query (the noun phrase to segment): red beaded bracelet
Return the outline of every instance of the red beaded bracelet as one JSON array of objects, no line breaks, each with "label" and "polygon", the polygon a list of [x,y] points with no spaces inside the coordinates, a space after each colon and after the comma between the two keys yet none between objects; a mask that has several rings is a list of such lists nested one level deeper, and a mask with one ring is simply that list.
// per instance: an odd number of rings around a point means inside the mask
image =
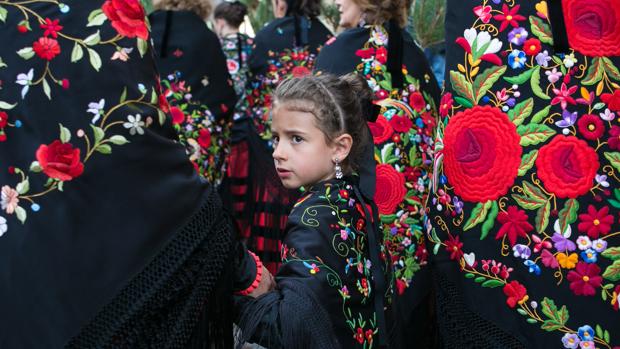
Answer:
[{"label": "red beaded bracelet", "polygon": [[252,284],[246,289],[241,291],[237,292],[238,295],[246,296],[253,292],[256,288],[257,289],[262,279],[263,267],[263,265],[261,261],[258,256],[257,256],[252,252],[248,250],[248,252],[254,259],[256,266],[256,277]]}]

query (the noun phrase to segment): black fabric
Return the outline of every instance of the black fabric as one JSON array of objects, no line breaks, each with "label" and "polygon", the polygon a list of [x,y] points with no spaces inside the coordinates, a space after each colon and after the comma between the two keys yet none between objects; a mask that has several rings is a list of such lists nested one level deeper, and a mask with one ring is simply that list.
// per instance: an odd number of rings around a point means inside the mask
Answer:
[{"label": "black fabric", "polygon": [[402,29],[398,25],[395,20],[391,20],[388,24],[389,39],[388,44],[388,57],[387,66],[392,78],[392,82],[393,86],[403,86],[404,78],[402,71],[403,59],[403,42]]},{"label": "black fabric", "polygon": [[555,53],[568,53],[569,49],[569,44],[567,35],[566,30],[566,25],[564,19],[564,15],[562,7],[562,0],[550,0],[548,3],[549,18],[551,22],[551,27],[553,35],[553,45]]},{"label": "black fabric", "polygon": [[210,30],[202,19],[194,13],[189,11],[155,11],[149,15],[155,50],[159,55],[157,59],[158,68],[162,77],[172,74],[182,73],[181,79],[191,86],[192,99],[208,106],[210,111],[220,118],[231,118],[237,99],[227,67],[225,57],[222,51],[220,42],[215,33]]}]

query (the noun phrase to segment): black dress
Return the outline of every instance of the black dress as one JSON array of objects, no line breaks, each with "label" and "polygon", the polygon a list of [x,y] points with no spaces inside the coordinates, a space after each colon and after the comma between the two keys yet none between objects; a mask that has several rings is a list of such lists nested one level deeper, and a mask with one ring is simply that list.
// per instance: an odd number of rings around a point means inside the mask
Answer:
[{"label": "black dress", "polygon": [[620,319],[618,311],[620,288],[619,236],[618,232],[620,133],[617,116],[620,111],[620,40],[620,3],[616,1],[526,1],[500,2],[448,0],[447,27],[447,91],[441,102],[441,114],[445,117],[438,132],[435,192],[429,203],[435,228],[429,235],[435,251],[437,306],[442,342],[445,347],[518,348],[612,348],[620,346]]},{"label": "black dress", "polygon": [[[255,267],[241,248],[232,256],[233,242],[229,224],[213,189],[196,175],[181,146],[173,140],[175,136],[159,90],[144,10],[138,1],[52,1],[4,2],[0,7],[0,41],[4,46],[0,68],[0,165],[0,209],[0,309],[0,344],[1,348],[120,347],[196,347],[208,344],[227,349],[231,344],[231,329],[221,317],[228,308],[227,294],[232,291],[234,278],[240,290],[253,281]],[[232,269],[249,271],[244,275],[232,275]]]},{"label": "black dress", "polygon": [[226,158],[229,150],[230,126],[237,98],[232,81],[227,69],[227,64],[218,38],[198,15],[190,11],[157,11],[149,15],[151,26],[157,65],[160,72],[163,94],[168,100],[172,108],[173,126],[179,134],[179,138],[198,172],[216,186],[220,183],[224,174]]},{"label": "black dress", "polygon": [[388,23],[384,26],[368,26],[346,30],[322,49],[317,59],[315,70],[340,75],[355,72],[365,77],[375,94],[380,110],[368,124],[374,140],[374,149],[367,149],[367,161],[361,173],[363,190],[372,195],[379,209],[384,237],[384,245],[391,255],[394,280],[400,304],[397,308],[407,330],[402,346],[423,348],[430,345],[432,334],[429,325],[431,280],[427,265],[428,252],[424,234],[427,223],[424,207],[428,194],[428,184],[432,175],[432,153],[436,120],[436,107],[439,97],[439,89],[422,51],[414,42],[410,35],[393,23]]}]

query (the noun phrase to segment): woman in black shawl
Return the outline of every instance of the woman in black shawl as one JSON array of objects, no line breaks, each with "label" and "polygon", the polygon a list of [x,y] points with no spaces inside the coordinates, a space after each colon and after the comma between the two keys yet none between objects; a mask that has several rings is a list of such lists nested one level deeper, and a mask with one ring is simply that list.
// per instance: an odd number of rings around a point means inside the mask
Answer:
[{"label": "woman in black shawl", "polygon": [[162,112],[169,106],[160,96],[145,12],[138,0],[111,0],[103,1],[50,1],[4,2],[0,5],[0,41],[6,46],[0,65],[0,127],[1,131],[0,214],[0,309],[0,347],[5,348],[104,348],[166,348],[205,347],[230,348],[232,329],[225,316],[229,313],[227,296],[233,289],[242,290],[255,282],[258,264],[233,242],[231,230],[214,190],[196,174],[175,137],[168,114]]},{"label": "woman in black shawl", "polygon": [[436,124],[436,104],[439,98],[439,89],[423,53],[410,36],[403,28],[407,20],[408,2],[399,0],[384,1],[379,4],[364,0],[337,1],[341,14],[341,26],[349,28],[322,49],[317,59],[315,71],[336,74],[356,72],[364,77],[375,93],[376,104],[382,108],[373,114],[373,119],[368,122],[374,141],[374,149],[368,149],[368,160],[361,174],[363,187],[378,205],[384,236],[384,246],[391,255],[396,289],[399,296],[399,306],[395,307],[400,313],[401,321],[405,322],[407,336],[405,346],[424,348],[430,344],[430,284],[425,237],[426,220],[424,207],[428,192],[427,186],[430,179],[434,128]]},{"label": "woman in black shawl", "polygon": [[517,1],[449,0],[446,19],[447,39],[447,91],[441,102],[442,123],[437,143],[435,192],[429,205],[435,229],[428,235],[436,250],[437,312],[443,347],[518,348],[617,348],[620,344],[619,299],[620,291],[620,237],[618,233],[620,133],[617,116],[620,111],[620,2],[611,0]]},{"label": "woman in black shawl", "polygon": [[248,247],[257,253],[274,274],[280,260],[279,251],[281,235],[286,225],[286,218],[298,193],[283,188],[272,165],[269,124],[269,109],[271,105],[271,95],[278,83],[288,76],[306,74],[310,72],[319,49],[331,36],[330,31],[317,19],[320,9],[320,0],[277,0],[274,5],[275,15],[285,16],[276,19],[258,32],[254,40],[254,48],[249,62],[250,68],[249,90],[245,101],[238,112],[246,116],[235,122],[232,134],[232,144],[228,172],[228,183],[223,189],[230,201],[227,205],[235,215],[236,223],[242,237],[248,239]]},{"label": "woman in black shawl", "polygon": [[209,16],[212,7],[208,1],[192,0],[179,1],[157,0],[154,4],[155,12],[149,15],[154,43],[157,65],[160,72],[163,93],[170,103],[174,127],[179,134],[181,142],[185,145],[189,156],[198,172],[215,185],[219,184],[223,176],[226,157],[229,149],[230,125],[237,97],[227,67],[225,58],[218,38],[207,26],[204,20]]}]

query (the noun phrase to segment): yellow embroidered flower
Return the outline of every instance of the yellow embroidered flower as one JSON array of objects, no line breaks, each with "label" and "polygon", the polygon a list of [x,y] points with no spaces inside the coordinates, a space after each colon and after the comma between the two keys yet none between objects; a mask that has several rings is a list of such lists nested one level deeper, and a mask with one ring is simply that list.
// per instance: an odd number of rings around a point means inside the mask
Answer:
[{"label": "yellow embroidered flower", "polygon": [[578,259],[578,255],[575,253],[568,255],[564,253],[559,253],[556,257],[557,260],[562,268],[568,269],[572,269],[576,266]]}]

